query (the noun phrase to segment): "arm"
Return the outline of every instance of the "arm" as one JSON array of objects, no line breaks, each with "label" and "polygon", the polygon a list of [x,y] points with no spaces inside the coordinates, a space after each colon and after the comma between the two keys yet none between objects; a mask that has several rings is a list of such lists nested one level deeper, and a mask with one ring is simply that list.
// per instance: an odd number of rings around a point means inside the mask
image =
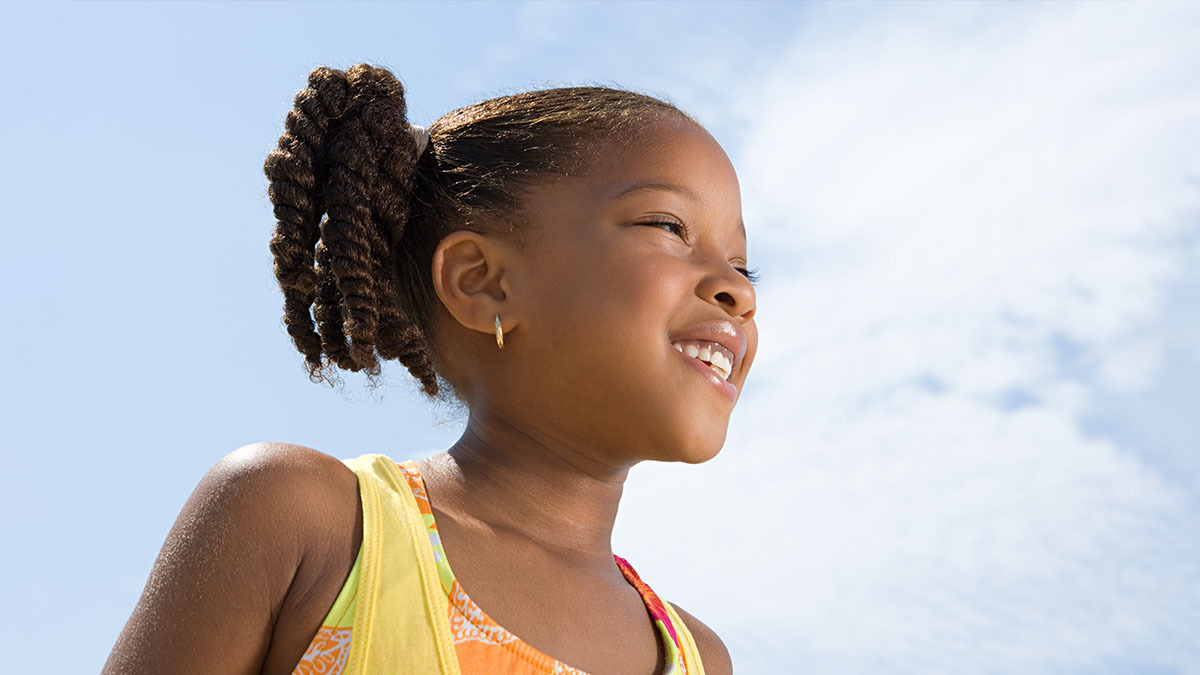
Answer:
[{"label": "arm", "polygon": [[707,675],[732,675],[732,664],[730,655],[723,642],[715,632],[695,617],[677,605],[671,603],[673,607],[685,624],[695,641],[703,662],[704,669]]},{"label": "arm", "polygon": [[274,625],[301,562],[310,548],[313,512],[311,488],[322,480],[320,472],[329,470],[311,455],[329,456],[298,446],[256,444],[237,449],[215,464],[200,481],[168,534],[139,601],[119,637],[102,672],[106,675],[125,673],[259,673],[271,644]]}]

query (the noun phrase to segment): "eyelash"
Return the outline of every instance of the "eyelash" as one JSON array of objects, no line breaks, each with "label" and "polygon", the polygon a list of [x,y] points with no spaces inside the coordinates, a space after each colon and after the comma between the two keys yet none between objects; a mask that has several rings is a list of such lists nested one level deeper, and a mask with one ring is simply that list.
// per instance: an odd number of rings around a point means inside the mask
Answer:
[{"label": "eyelash", "polygon": [[[688,231],[686,226],[679,222],[674,220],[660,219],[655,219],[643,222],[647,225],[662,225],[669,226],[677,230],[677,234],[686,243],[688,240]],[[759,281],[758,269],[736,268],[738,272],[742,274],[749,280],[752,285]]]}]

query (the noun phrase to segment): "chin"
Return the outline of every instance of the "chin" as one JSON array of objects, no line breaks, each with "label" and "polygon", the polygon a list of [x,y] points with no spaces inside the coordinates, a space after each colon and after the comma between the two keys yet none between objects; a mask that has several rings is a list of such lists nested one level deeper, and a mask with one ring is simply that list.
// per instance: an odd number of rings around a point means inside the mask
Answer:
[{"label": "chin", "polygon": [[641,438],[638,444],[650,452],[642,456],[645,460],[693,464],[700,464],[711,460],[720,453],[725,443],[729,424],[728,412],[705,404],[705,400],[692,404],[690,409],[673,401],[668,405],[628,413],[629,417],[637,420],[630,425],[630,429],[641,429],[646,435]]},{"label": "chin", "polygon": [[687,443],[674,454],[673,460],[689,464],[700,464],[711,460],[720,453],[724,445],[726,435],[726,431],[723,427],[718,435],[714,434],[701,438],[696,438]]},{"label": "chin", "polygon": [[720,451],[720,447],[715,451],[710,453],[686,455],[678,458],[678,461],[686,464],[695,465],[704,463],[714,458]]}]

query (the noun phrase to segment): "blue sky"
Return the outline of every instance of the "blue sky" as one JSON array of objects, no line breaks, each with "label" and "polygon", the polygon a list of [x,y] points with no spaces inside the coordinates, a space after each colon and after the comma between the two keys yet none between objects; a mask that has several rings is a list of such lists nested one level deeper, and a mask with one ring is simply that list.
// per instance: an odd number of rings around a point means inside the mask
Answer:
[{"label": "blue sky", "polygon": [[[646,464],[631,473],[613,544],[654,588],[712,625],[729,645],[739,672],[1200,673],[1200,650],[1189,628],[1200,623],[1200,165],[1200,13],[1183,3],[535,3],[499,4],[173,4],[47,3],[10,8],[0,41],[7,94],[0,115],[8,134],[2,171],[10,253],[0,273],[10,294],[0,345],[10,354],[1,439],[6,576],[13,581],[5,634],[20,636],[14,671],[97,672],[136,600],[167,530],[199,478],[219,457],[248,442],[299,442],[340,457],[382,451],[398,459],[432,454],[455,440],[462,420],[422,403],[402,367],[387,370],[387,390],[371,392],[353,375],[339,392],[309,383],[285,333],[267,245],[273,226],[261,165],[310,69],[366,62],[391,68],[407,86],[411,121],[422,125],[465,103],[521,89],[584,83],[616,84],[668,97],[700,119],[726,148],[740,173],[752,265],[759,268],[760,353],[721,456],[699,467]],[[675,494],[692,517],[667,524],[648,516],[663,490]]]}]

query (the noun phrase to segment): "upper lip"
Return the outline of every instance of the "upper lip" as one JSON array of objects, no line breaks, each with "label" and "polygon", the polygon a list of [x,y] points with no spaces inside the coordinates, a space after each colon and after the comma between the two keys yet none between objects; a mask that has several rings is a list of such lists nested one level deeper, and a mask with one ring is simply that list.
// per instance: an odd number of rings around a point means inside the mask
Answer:
[{"label": "upper lip", "polygon": [[694,325],[671,334],[670,342],[674,342],[686,340],[701,340],[715,342],[730,350],[734,355],[734,360],[730,372],[736,372],[745,355],[748,343],[745,332],[730,321],[722,320],[714,320]]}]

